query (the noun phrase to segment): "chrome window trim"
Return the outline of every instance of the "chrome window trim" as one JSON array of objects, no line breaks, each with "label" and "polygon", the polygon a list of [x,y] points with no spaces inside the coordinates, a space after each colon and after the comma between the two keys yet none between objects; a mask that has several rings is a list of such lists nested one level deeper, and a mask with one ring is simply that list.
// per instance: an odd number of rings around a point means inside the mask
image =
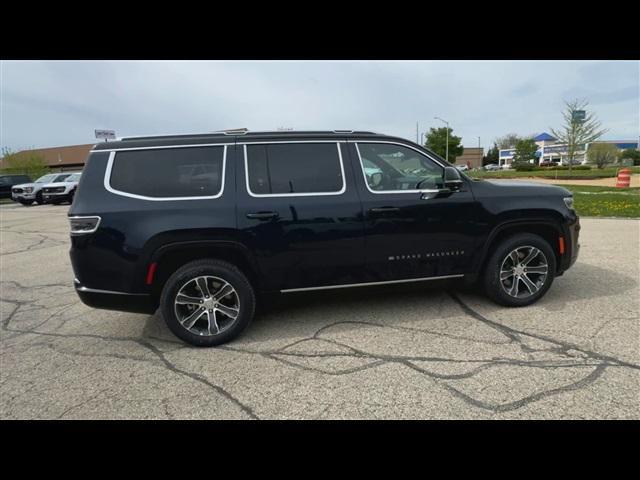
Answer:
[{"label": "chrome window trim", "polygon": [[94,153],[113,152],[124,151],[147,150],[162,149],[185,148],[207,147],[216,146],[225,146],[234,145],[234,142],[228,143],[224,142],[222,143],[217,143],[188,144],[182,145],[167,145],[161,146],[153,145],[155,146],[133,147],[112,148],[106,149],[93,149],[88,152],[90,153]]},{"label": "chrome window trim", "polygon": [[[346,190],[346,182],[344,164],[340,146],[342,142],[333,140],[325,141],[308,141],[287,141],[243,142],[244,159],[245,183],[247,191],[250,196],[255,198],[276,197],[308,197],[321,196],[342,195]],[[252,192],[250,188],[248,168],[248,164],[247,145],[281,144],[288,144],[290,143],[335,143],[337,148],[339,161],[343,183],[342,187],[339,191],[331,192],[313,192],[295,193],[257,194]]]},{"label": "chrome window trim", "polygon": [[202,196],[161,197],[152,197],[136,194],[120,191],[110,186],[110,178],[112,169],[116,154],[115,150],[111,151],[109,157],[104,177],[104,186],[106,190],[116,195],[143,200],[154,201],[171,201],[194,200],[215,199],[221,197],[224,191],[226,180],[226,171],[227,149],[228,144],[204,144],[200,145],[179,146],[167,147],[146,147],[138,149],[123,149],[127,150],[154,149],[161,148],[179,148],[202,147],[210,147],[223,146],[223,156],[220,191],[216,195]]},{"label": "chrome window trim", "polygon": [[365,185],[368,191],[374,194],[380,194],[417,193],[436,193],[440,191],[437,189],[416,189],[398,190],[376,191],[372,190],[368,184],[364,167],[358,144],[360,143],[364,144],[369,143],[379,143],[396,145],[411,149],[415,151],[419,154],[427,158],[443,168],[443,176],[445,166],[436,159],[428,155],[414,147],[399,142],[370,140],[361,141],[355,140],[351,142],[349,142],[354,144],[358,157]]},{"label": "chrome window trim", "polygon": [[73,232],[75,231],[71,230],[71,224],[70,227],[70,234],[73,235],[82,235],[86,234],[93,233],[97,230],[101,222],[101,217],[97,215],[92,215],[94,216],[73,216],[67,217],[70,219],[68,220],[77,219],[93,219],[97,218],[98,220],[95,227],[94,228],[90,230],[79,231]]},{"label": "chrome window trim", "polygon": [[405,283],[423,281],[438,280],[464,277],[464,274],[456,274],[454,275],[450,275],[430,277],[426,277],[407,279],[394,280],[388,281],[372,282],[338,285],[334,285],[315,287],[306,287],[280,290],[281,293],[287,293],[318,290],[334,289],[358,287],[371,286],[387,284]]}]

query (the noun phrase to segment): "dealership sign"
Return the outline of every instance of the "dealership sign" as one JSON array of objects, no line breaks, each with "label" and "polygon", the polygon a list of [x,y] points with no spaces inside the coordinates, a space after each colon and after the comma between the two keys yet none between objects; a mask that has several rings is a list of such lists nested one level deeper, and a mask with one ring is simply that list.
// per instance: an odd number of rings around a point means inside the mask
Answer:
[{"label": "dealership sign", "polygon": [[100,139],[106,139],[104,140],[110,139],[114,139],[116,138],[114,130],[102,130],[96,129],[95,132],[95,138]]},{"label": "dealership sign", "polygon": [[576,110],[572,111],[572,120],[578,122],[582,122],[586,119],[586,114],[585,110]]}]

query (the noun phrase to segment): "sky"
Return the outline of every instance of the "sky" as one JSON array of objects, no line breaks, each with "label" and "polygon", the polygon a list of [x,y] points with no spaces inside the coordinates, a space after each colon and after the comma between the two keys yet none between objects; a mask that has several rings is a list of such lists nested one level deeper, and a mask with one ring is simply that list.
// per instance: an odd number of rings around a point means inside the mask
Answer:
[{"label": "sky", "polygon": [[208,132],[224,129],[245,127],[251,130],[272,130],[280,128],[332,130],[337,129],[368,130],[416,140],[416,121],[420,132],[443,125],[435,116],[445,118],[466,147],[482,146],[488,149],[495,138],[512,132],[522,135],[537,134],[562,124],[563,100],[588,99],[590,108],[608,131],[602,139],[636,140],[640,134],[640,62],[636,61],[1,61],[0,66],[0,146],[13,150],[94,143],[94,129],[114,129],[117,136]]}]

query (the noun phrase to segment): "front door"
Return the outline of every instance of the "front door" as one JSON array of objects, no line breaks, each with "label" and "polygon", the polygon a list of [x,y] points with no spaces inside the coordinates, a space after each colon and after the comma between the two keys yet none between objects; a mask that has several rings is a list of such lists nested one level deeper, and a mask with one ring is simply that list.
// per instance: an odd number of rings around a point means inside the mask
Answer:
[{"label": "front door", "polygon": [[388,281],[405,279],[462,275],[469,267],[475,239],[474,217],[475,203],[469,183],[465,180],[460,190],[449,194],[442,194],[437,191],[443,188],[444,164],[415,147],[406,144],[368,140],[349,143],[351,156],[355,158],[356,180],[362,201],[365,226],[366,270],[372,281]]},{"label": "front door", "polygon": [[287,290],[358,282],[364,267],[364,246],[362,208],[354,183],[353,171],[347,163],[346,142],[333,140],[285,141],[251,141],[237,145],[242,167],[238,169],[238,199],[237,220],[244,242],[253,251],[269,290]]}]

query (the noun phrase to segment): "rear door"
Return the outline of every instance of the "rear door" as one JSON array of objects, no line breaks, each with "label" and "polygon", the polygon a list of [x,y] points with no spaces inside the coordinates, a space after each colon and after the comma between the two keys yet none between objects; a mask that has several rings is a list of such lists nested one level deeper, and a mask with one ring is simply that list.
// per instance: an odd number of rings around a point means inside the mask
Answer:
[{"label": "rear door", "polygon": [[459,276],[468,271],[476,234],[474,214],[476,206],[469,184],[465,181],[460,191],[444,195],[436,193],[443,187],[444,165],[412,145],[385,141],[363,140],[350,143],[350,152],[355,159],[354,168],[358,171],[356,181],[362,200],[365,225],[366,270],[372,281],[388,281],[417,278],[449,276]]},{"label": "rear door", "polygon": [[364,266],[364,250],[362,208],[354,185],[353,170],[347,166],[346,142],[333,139],[286,141],[278,140],[248,140],[238,143],[239,165],[237,181],[238,197],[237,222],[244,241],[253,251],[266,283],[265,288],[272,290],[287,290],[358,282]]}]

